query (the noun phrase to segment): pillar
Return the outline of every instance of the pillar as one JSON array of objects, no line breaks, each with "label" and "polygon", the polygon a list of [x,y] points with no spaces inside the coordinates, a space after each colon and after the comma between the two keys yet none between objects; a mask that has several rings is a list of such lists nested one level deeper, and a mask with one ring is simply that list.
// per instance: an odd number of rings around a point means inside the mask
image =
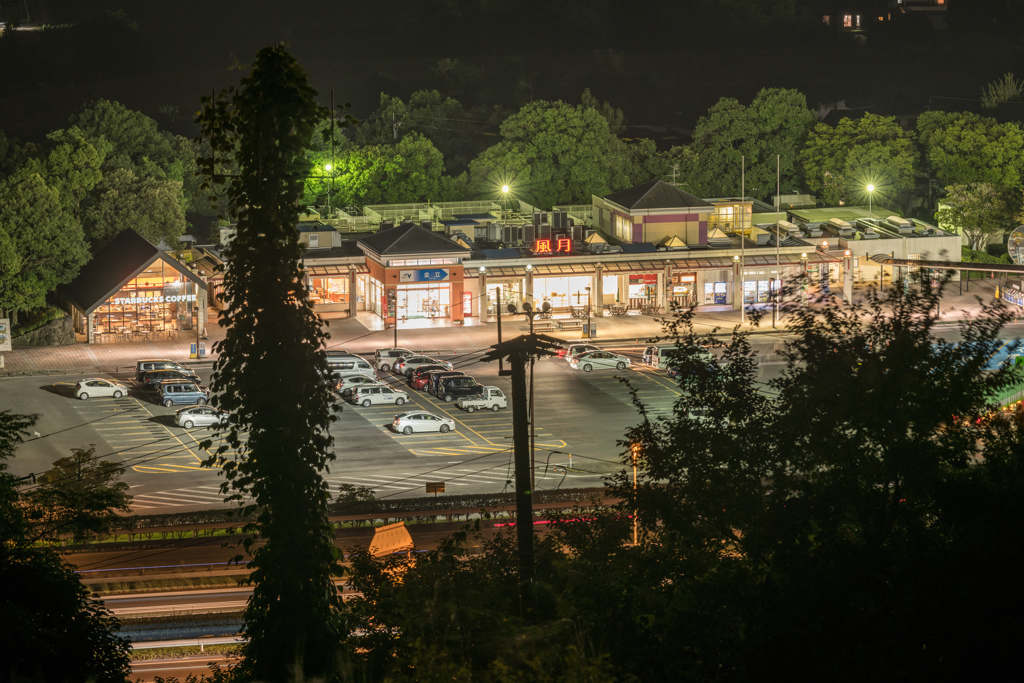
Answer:
[{"label": "pillar", "polygon": [[731,291],[733,310],[741,310],[743,303],[743,293],[740,261],[734,261],[732,272],[732,284]]},{"label": "pillar", "polygon": [[844,300],[847,304],[852,303],[852,290],[853,270],[852,266],[853,262],[853,257],[847,251],[847,255],[844,257],[843,264],[843,294]]},{"label": "pillar", "polygon": [[673,288],[672,273],[672,268],[671,264],[665,265],[663,277],[665,283],[664,304],[662,310],[667,314],[671,309],[671,307],[674,302],[674,297],[672,292]]},{"label": "pillar", "polygon": [[533,306],[535,306],[533,293],[534,289],[534,273],[532,269],[527,269],[525,276],[525,288],[523,300],[524,303],[529,303]]},{"label": "pillar", "polygon": [[358,309],[357,294],[357,275],[355,269],[349,268],[349,275],[348,289],[349,301],[349,317],[356,318]]},{"label": "pillar", "polygon": [[87,336],[87,342],[90,344],[96,343],[94,325],[95,327],[95,320],[94,313],[90,313],[87,318],[86,324]]},{"label": "pillar", "polygon": [[206,336],[208,315],[208,293],[206,289],[199,288],[197,294],[197,323],[200,333]]},{"label": "pillar", "polygon": [[597,264],[595,270],[592,288],[593,298],[592,315],[596,317],[603,317],[603,300],[604,296],[603,289],[603,265]]},{"label": "pillar", "polygon": [[487,286],[486,271],[482,268],[479,272],[479,294],[478,299],[479,319],[481,323],[487,323],[487,317],[488,303]]}]

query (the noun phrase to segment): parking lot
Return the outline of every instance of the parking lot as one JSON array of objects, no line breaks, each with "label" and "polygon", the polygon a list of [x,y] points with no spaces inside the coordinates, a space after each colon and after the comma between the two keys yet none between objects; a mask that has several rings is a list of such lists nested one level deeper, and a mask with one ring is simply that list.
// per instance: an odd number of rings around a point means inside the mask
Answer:
[{"label": "parking lot", "polygon": [[[208,454],[198,443],[216,434],[205,428],[182,429],[173,423],[175,409],[162,406],[126,372],[111,376],[129,387],[128,397],[74,399],[75,377],[55,379],[25,377],[8,380],[0,399],[0,409],[39,413],[38,435],[22,447],[11,468],[17,474],[40,473],[72,447],[94,444],[102,458],[125,464],[138,512],[178,511],[221,505],[218,473],[200,466]],[[404,406],[385,405],[362,407],[346,402],[332,428],[336,458],[325,478],[334,486],[344,483],[370,487],[381,497],[423,496],[425,483],[444,482],[449,493],[491,492],[512,489],[512,410],[468,412],[407,385],[405,377],[383,372],[380,379],[410,395]],[[538,360],[535,367],[535,490],[599,486],[603,477],[617,469],[621,448],[614,443],[637,418],[628,387],[619,378],[626,379],[654,415],[668,414],[678,392],[664,373],[638,365],[639,349],[623,349],[635,362],[629,370],[574,371],[565,360],[551,357]],[[390,426],[397,412],[424,410],[456,421],[451,433],[397,434]],[[497,386],[509,396],[510,379],[498,376],[497,364],[481,362],[479,353],[444,358],[485,385]],[[200,382],[207,385],[210,371],[200,370]],[[31,396],[30,401],[17,400],[18,392]]]}]

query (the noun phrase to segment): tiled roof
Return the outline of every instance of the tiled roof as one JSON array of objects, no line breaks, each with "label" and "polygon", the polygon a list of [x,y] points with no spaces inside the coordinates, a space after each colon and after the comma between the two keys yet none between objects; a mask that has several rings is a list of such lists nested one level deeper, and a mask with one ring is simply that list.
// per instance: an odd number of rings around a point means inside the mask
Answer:
[{"label": "tiled roof", "polygon": [[440,234],[416,224],[409,224],[383,230],[359,240],[359,246],[380,255],[447,253],[466,251],[468,256],[469,251],[455,242]]},{"label": "tiled roof", "polygon": [[647,183],[606,195],[604,199],[630,210],[713,208],[713,205],[670,184],[659,180],[655,180]]},{"label": "tiled roof", "polygon": [[107,246],[94,256],[92,260],[84,266],[73,281],[61,287],[62,294],[88,315],[124,285],[158,259],[167,263],[205,290],[207,285],[190,270],[131,229],[127,229],[121,233]]}]

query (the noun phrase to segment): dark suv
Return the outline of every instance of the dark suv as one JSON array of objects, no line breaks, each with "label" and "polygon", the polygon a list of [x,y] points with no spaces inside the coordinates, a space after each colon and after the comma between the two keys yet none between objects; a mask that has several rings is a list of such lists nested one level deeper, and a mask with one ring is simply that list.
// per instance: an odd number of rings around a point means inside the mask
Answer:
[{"label": "dark suv", "polygon": [[196,377],[195,371],[169,359],[146,359],[137,361],[136,368],[136,380],[142,382],[144,373],[155,370],[172,369]]},{"label": "dark suv", "polygon": [[438,396],[438,385],[440,380],[447,377],[460,376],[465,376],[465,373],[458,371],[433,371],[427,376],[429,377],[428,382],[425,388],[427,392],[434,396]]},{"label": "dark suv", "polygon": [[451,376],[439,379],[439,382],[436,396],[450,403],[456,399],[481,393],[484,386],[477,383],[475,379],[469,376]]}]

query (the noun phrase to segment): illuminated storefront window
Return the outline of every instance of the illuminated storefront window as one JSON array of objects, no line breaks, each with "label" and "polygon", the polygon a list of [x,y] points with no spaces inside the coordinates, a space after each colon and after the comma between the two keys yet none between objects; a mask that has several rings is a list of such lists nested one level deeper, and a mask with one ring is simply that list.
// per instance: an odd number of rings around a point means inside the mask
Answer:
[{"label": "illuminated storefront window", "polygon": [[591,276],[586,276],[571,277],[535,278],[534,283],[534,300],[540,303],[547,301],[554,308],[566,308],[570,306],[579,306],[587,304],[587,295],[586,288],[591,286]]},{"label": "illuminated storefront window", "polygon": [[316,304],[325,303],[349,303],[349,279],[347,275],[343,277],[334,277],[310,278],[309,282],[310,298],[312,303]]},{"label": "illuminated storefront window", "polygon": [[94,312],[94,332],[100,335],[115,334],[122,335],[194,329],[196,324],[197,301],[200,289],[180,272],[161,260],[157,260],[135,278],[129,281]]}]

